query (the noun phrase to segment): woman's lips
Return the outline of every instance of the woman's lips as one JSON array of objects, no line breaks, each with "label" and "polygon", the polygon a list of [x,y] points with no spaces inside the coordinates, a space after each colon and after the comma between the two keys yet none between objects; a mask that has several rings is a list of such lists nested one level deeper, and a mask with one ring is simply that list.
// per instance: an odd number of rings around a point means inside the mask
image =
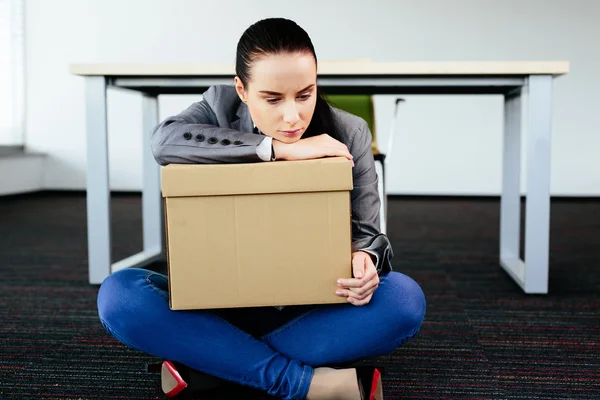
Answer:
[{"label": "woman's lips", "polygon": [[296,129],[298,130],[286,131],[282,131],[283,135],[287,137],[294,137],[298,135],[302,130],[303,129]]}]

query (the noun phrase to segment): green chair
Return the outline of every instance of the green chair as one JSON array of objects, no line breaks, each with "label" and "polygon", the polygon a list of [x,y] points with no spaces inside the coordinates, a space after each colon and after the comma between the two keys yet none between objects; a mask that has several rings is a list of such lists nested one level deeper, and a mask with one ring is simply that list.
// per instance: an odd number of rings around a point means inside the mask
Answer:
[{"label": "green chair", "polygon": [[[372,134],[372,138],[371,147],[376,164],[379,162],[381,173],[378,185],[379,194],[381,199],[381,208],[380,212],[381,216],[381,231],[386,234],[387,222],[387,199],[385,169],[386,159],[386,155],[379,150],[377,140],[377,134],[374,111],[373,97],[369,95],[328,95],[327,99],[331,106],[335,107],[360,117],[365,120]],[[399,103],[405,100],[398,98],[396,101],[393,121],[388,142],[388,154],[392,147],[394,133],[398,107]]]}]

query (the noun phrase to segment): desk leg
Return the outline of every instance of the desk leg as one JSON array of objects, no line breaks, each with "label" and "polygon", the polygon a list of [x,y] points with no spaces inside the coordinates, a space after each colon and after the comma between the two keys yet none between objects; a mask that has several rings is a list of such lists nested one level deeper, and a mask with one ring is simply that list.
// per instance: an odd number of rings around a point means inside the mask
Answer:
[{"label": "desk leg", "polygon": [[111,259],[110,236],[110,199],[108,159],[107,110],[107,103],[106,82],[104,77],[85,77],[86,102],[87,157],[87,219],[88,241],[88,275],[90,284],[100,284],[110,273]]},{"label": "desk leg", "polygon": [[527,156],[527,192],[526,215],[525,244],[525,293],[548,293],[549,249],[550,203],[550,172],[551,168],[550,155],[552,108],[552,76],[541,76],[537,75],[529,77],[528,84],[529,95],[528,102],[528,109]]},{"label": "desk leg", "polygon": [[504,133],[503,168],[500,222],[500,264],[522,288],[524,284],[524,264],[520,259],[520,185],[521,151],[521,90],[505,95],[504,110]]},{"label": "desk leg", "polygon": [[521,99],[519,91],[505,96],[504,129],[503,183],[501,202],[500,245],[500,264],[506,271],[521,287],[525,293],[548,293],[548,278],[550,179],[551,88],[552,76],[531,76],[528,81],[528,111],[526,145],[527,153],[527,194],[525,224],[525,263],[520,257],[520,183],[521,133]]},{"label": "desk leg", "polygon": [[160,167],[156,162],[151,151],[150,144],[151,132],[158,122],[158,101],[157,96],[143,93],[142,104],[142,125],[143,129],[142,152],[143,156],[142,171],[142,210],[143,232],[143,251],[119,261],[112,265],[112,273],[127,268],[142,267],[162,258],[164,241],[163,230],[164,223],[161,197],[160,174]]},{"label": "desk leg", "polygon": [[143,234],[144,252],[153,256],[159,256],[163,254],[164,238],[163,231],[164,221],[162,205],[160,167],[154,157],[150,147],[152,131],[158,123],[158,99],[156,95],[152,96],[144,93],[143,102],[143,195],[142,201],[143,215]]}]

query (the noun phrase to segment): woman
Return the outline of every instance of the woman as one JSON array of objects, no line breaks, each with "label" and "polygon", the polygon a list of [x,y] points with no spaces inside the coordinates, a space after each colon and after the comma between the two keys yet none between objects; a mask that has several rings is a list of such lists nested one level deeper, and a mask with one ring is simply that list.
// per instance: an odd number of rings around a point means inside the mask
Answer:
[{"label": "woman", "polygon": [[106,330],[126,345],[169,361],[163,362],[163,391],[172,397],[187,385],[206,384],[209,376],[258,389],[283,399],[357,399],[380,398],[382,391],[378,368],[369,367],[350,368],[353,362],[389,353],[417,334],[425,313],[425,299],[420,287],[409,277],[391,270],[392,251],[386,236],[380,232],[377,180],[370,144],[371,134],[364,120],[329,106],[319,93],[317,85],[317,60],[311,40],[305,31],[293,22],[285,19],[265,19],[245,30],[238,44],[234,86],[214,86],[205,93],[202,101],[193,104],[179,115],[168,118],[154,129],[151,147],[158,163],[232,163],[311,159],[332,156],[343,156],[353,161],[352,220],[353,278],[338,281],[337,295],[346,297],[349,304],[186,311],[169,310],[167,276],[143,269],[127,269],[112,274],[103,282],[98,295],[99,317]]}]

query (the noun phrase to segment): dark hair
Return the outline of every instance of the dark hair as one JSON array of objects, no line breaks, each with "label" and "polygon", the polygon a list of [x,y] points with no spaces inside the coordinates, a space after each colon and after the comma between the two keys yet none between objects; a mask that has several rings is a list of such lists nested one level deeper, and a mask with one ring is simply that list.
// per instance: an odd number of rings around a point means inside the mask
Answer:
[{"label": "dark hair", "polygon": [[[250,79],[250,69],[253,62],[264,56],[286,53],[306,53],[312,55],[317,63],[317,57],[311,40],[306,31],[294,22],[283,18],[269,18],[257,22],[250,26],[242,35],[237,45],[236,62],[236,74],[245,87]],[[326,133],[339,140],[334,120],[332,109],[325,98],[323,92],[317,87],[317,96],[315,110],[311,121],[303,137],[308,137]]]}]

